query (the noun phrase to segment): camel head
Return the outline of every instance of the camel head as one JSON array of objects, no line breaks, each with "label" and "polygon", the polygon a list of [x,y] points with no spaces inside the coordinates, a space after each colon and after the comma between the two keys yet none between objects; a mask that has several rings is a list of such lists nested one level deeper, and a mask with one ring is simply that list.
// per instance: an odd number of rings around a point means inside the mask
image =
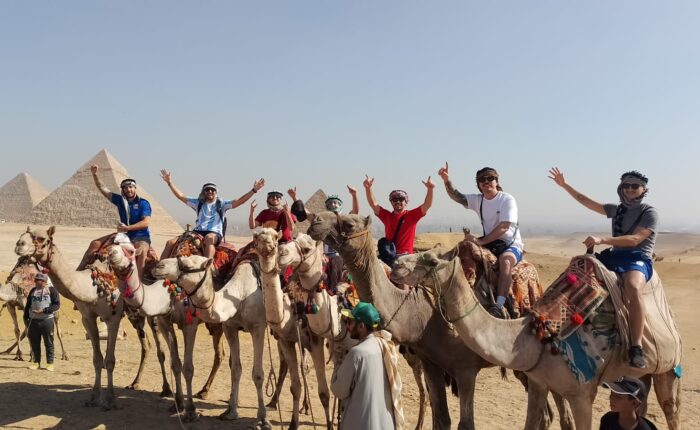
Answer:
[{"label": "camel head", "polygon": [[433,282],[431,274],[440,264],[448,262],[442,258],[435,247],[434,249],[420,253],[405,255],[398,258],[392,268],[391,279],[396,282],[401,284],[416,285],[420,284],[428,287],[432,287]]},{"label": "camel head", "polygon": [[277,268],[277,253],[278,241],[281,237],[282,233],[270,228],[263,228],[254,233],[253,240],[255,244],[255,249],[260,258],[261,270],[268,272]]},{"label": "camel head", "polygon": [[[335,249],[339,250],[346,241],[346,238],[356,233],[360,233],[369,230],[371,223],[371,218],[353,214],[351,215],[338,215],[333,212],[327,211],[316,214],[307,232],[313,239],[322,241]],[[340,225],[337,224],[340,220]]]},{"label": "camel head", "polygon": [[316,241],[308,235],[301,233],[293,241],[282,244],[278,246],[279,254],[279,263],[282,268],[289,266],[302,271],[306,271],[310,269],[311,264],[317,261],[313,257],[314,253],[322,253],[321,242]]},{"label": "camel head", "polygon": [[28,225],[27,231],[20,236],[15,248],[15,253],[20,256],[26,256],[31,255],[39,262],[45,263],[48,258],[50,248],[53,240],[53,236],[55,232],[55,228],[53,225],[45,232],[39,229],[32,229]]},{"label": "camel head", "polygon": [[135,260],[136,250],[132,243],[122,243],[120,244],[113,244],[108,247],[107,262],[114,270],[118,274],[127,272],[132,267]]},{"label": "camel head", "polygon": [[192,255],[184,257],[161,259],[152,271],[152,275],[157,279],[167,279],[184,287],[196,285],[205,275],[213,262],[213,259],[197,255]]}]

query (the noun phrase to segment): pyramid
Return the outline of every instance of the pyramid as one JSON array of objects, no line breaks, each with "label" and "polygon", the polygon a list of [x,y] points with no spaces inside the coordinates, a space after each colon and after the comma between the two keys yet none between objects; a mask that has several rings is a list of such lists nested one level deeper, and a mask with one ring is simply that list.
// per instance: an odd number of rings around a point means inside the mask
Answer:
[{"label": "pyramid", "polygon": [[[327,197],[326,193],[323,190],[319,189],[304,203],[306,210],[313,213],[317,213],[321,212],[326,211],[325,205],[325,201]],[[311,223],[307,220],[303,222],[297,222],[294,229],[295,233],[306,233]]]},{"label": "pyramid", "polygon": [[0,218],[10,222],[19,222],[27,216],[36,205],[49,195],[48,191],[34,178],[30,175],[26,173],[20,173],[0,188]]},{"label": "pyramid", "polygon": [[[94,164],[99,166],[98,175],[105,187],[114,192],[119,192],[121,181],[130,176],[125,168],[110,153],[103,149],[91,159],[84,164],[64,183],[36,206],[25,220],[32,224],[89,227],[116,228],[119,221],[119,217],[117,209],[96,187],[89,167]],[[137,189],[137,194],[150,202],[152,208],[151,225],[151,230],[161,232],[178,232],[184,230],[140,185]]]}]

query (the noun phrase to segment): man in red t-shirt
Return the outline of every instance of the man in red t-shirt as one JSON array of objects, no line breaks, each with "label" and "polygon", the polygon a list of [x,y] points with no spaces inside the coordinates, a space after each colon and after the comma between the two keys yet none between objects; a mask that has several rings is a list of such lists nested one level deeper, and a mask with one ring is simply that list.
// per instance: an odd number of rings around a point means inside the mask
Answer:
[{"label": "man in red t-shirt", "polygon": [[267,194],[267,202],[268,208],[261,211],[254,219],[254,212],[257,205],[255,201],[251,202],[249,221],[249,226],[252,230],[257,227],[265,227],[274,229],[279,232],[283,232],[279,242],[284,243],[292,240],[292,233],[294,224],[297,220],[290,211],[286,202],[282,205],[282,193],[278,191],[272,191]]},{"label": "man in red t-shirt", "polygon": [[[390,193],[389,198],[393,211],[389,211],[377,204],[376,200],[372,192],[372,187],[375,179],[367,176],[363,183],[366,193],[367,200],[375,215],[381,220],[385,227],[385,237],[393,242],[396,247],[397,255],[412,254],[417,224],[420,219],[426,215],[432,204],[434,185],[429,175],[427,181],[422,181],[427,190],[425,199],[422,205],[407,211],[408,197],[406,192],[402,190],[395,190]],[[403,215],[404,220],[396,237],[392,237],[395,233],[398,223]]]}]

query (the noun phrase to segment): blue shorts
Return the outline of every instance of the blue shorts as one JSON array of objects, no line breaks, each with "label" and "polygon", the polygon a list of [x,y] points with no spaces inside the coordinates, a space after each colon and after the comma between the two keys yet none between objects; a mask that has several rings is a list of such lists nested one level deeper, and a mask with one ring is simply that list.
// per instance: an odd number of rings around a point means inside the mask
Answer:
[{"label": "blue shorts", "polygon": [[516,259],[516,264],[517,264],[522,261],[522,252],[519,248],[515,246],[512,246],[508,248],[503,252],[509,252],[515,255]]},{"label": "blue shorts", "polygon": [[216,236],[215,245],[214,243],[215,246],[219,245],[222,239],[222,235],[216,232],[212,231],[193,230],[193,232],[198,234],[204,237],[209,234],[212,234]]},{"label": "blue shorts", "polygon": [[623,249],[613,250],[609,248],[596,255],[598,259],[610,270],[616,273],[621,274],[634,270],[641,272],[648,283],[653,274],[653,268],[651,259],[641,251],[637,250],[631,250]]}]

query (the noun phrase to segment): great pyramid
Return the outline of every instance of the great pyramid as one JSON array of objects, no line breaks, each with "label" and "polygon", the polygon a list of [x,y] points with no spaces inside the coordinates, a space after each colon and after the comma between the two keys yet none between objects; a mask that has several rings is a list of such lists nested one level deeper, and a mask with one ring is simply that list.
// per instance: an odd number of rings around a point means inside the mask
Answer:
[{"label": "great pyramid", "polygon": [[[304,204],[307,211],[314,213],[322,212],[326,210],[325,205],[325,201],[327,196],[323,190],[318,189]],[[307,220],[303,222],[296,222],[294,229],[295,233],[306,233],[311,223]]]},{"label": "great pyramid", "polygon": [[0,188],[0,218],[10,222],[19,222],[26,218],[36,205],[49,195],[48,191],[34,178],[30,175],[26,173],[20,173]]},{"label": "great pyramid", "polygon": [[[130,176],[127,171],[110,153],[103,149],[95,156],[80,167],[70,178],[35,207],[25,221],[33,224],[50,225],[60,225],[84,227],[92,227],[115,228],[119,220],[117,208],[101,194],[95,185],[89,167],[94,164],[99,166],[98,174],[104,185],[113,192],[119,192],[119,185],[122,180]],[[137,189],[138,195],[148,200],[152,207],[151,230],[159,232],[178,232],[184,230],[140,185]]]}]

